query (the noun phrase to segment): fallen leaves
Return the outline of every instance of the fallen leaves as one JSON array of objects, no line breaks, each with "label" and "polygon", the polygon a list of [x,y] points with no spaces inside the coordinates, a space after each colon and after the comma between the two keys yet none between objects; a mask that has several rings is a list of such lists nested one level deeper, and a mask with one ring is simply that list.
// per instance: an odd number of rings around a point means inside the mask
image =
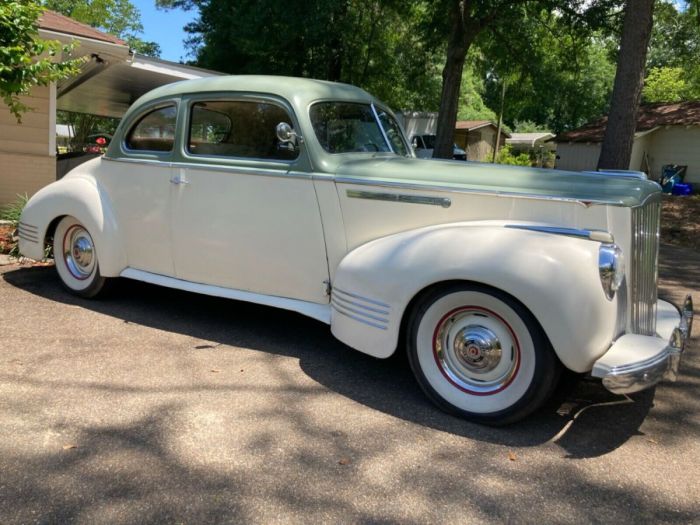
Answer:
[{"label": "fallen leaves", "polygon": [[343,465],[348,465],[353,461],[348,457],[342,457],[338,462],[338,464]]},{"label": "fallen leaves", "polygon": [[62,446],[63,450],[67,450],[76,449],[77,447],[77,445],[75,444],[66,444]]},{"label": "fallen leaves", "polygon": [[508,457],[509,461],[513,461],[513,462],[517,461],[517,457],[515,453],[511,451],[508,452]]},{"label": "fallen leaves", "polygon": [[211,369],[210,372],[215,373],[219,373],[222,371],[218,369],[213,368],[215,369]]}]

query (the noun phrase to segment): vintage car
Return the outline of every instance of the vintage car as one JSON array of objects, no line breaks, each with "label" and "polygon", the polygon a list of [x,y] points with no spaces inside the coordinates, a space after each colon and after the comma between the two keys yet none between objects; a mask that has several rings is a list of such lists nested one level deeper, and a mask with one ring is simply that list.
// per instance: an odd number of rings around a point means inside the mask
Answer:
[{"label": "vintage car", "polygon": [[327,324],[336,338],[353,348],[381,359],[405,350],[419,385],[440,408],[478,422],[501,425],[527,416],[550,396],[564,369],[598,378],[613,393],[630,393],[650,387],[665,377],[675,378],[693,317],[690,297],[680,309],[657,298],[660,195],[658,184],[635,176],[580,173],[415,158],[406,137],[389,108],[363,90],[349,85],[286,77],[234,76],[187,81],[160,87],[140,98],[126,113],[105,155],[82,165],[33,196],[22,214],[19,230],[21,253],[41,260],[46,243],[53,243],[57,273],[67,289],[81,297],[95,297],[111,278],[123,277],[190,291],[293,310]]}]

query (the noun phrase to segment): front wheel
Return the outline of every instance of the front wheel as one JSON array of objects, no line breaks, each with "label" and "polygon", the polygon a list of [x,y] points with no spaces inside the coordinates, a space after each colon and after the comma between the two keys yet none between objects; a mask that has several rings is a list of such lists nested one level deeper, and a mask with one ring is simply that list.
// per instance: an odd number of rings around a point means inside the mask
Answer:
[{"label": "front wheel", "polygon": [[98,255],[92,237],[86,228],[76,219],[72,217],[64,217],[58,224],[54,235],[53,250],[57,272],[65,288],[72,293],[79,296],[89,298],[94,297],[102,291],[106,283],[107,279],[101,276],[99,268]]},{"label": "front wheel", "polygon": [[530,312],[520,303],[509,295],[490,287],[466,283],[454,283],[432,289],[421,297],[409,315],[407,330],[407,349],[410,364],[419,384],[430,399],[446,411],[476,422],[491,424],[507,424],[523,418],[538,408],[549,396],[556,386],[561,370],[561,366],[540,326]]}]

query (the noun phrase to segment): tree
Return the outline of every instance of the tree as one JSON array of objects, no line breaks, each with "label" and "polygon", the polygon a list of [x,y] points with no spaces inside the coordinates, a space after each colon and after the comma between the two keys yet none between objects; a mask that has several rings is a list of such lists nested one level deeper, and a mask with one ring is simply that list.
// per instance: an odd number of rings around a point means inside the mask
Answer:
[{"label": "tree", "polygon": [[[467,54],[473,45],[486,35],[500,40],[501,48],[507,50],[500,57],[509,64],[520,63],[530,58],[528,54],[517,53],[512,51],[522,46],[515,34],[522,33],[524,16],[537,22],[540,12],[559,13],[562,20],[571,27],[577,26],[592,27],[608,16],[611,9],[619,0],[457,0],[442,0],[433,3],[432,19],[436,34],[446,35],[446,56],[442,76],[440,111],[434,157],[450,158],[462,74]],[[501,81],[512,73],[511,67],[499,67],[490,78],[497,79],[502,92]],[[485,52],[486,59],[494,59],[492,54]]]},{"label": "tree", "polygon": [[130,48],[141,54],[158,57],[161,51],[157,43],[144,41],[138,35],[142,33],[143,27],[140,21],[140,13],[137,7],[128,0],[44,0],[43,3],[46,8],[60,13],[73,19],[104,31],[126,41]]},{"label": "tree", "polygon": [[626,6],[615,80],[609,115],[597,168],[618,169],[628,169],[631,156],[637,121],[637,115],[642,91],[647,51],[653,25],[654,0],[628,0]]},{"label": "tree", "polygon": [[685,72],[683,68],[677,67],[658,67],[650,70],[644,82],[642,93],[643,102],[678,102],[685,99],[694,98],[694,94],[685,79]]},{"label": "tree", "polygon": [[197,9],[199,17],[185,29],[191,35],[187,43],[194,52],[197,65],[233,74],[273,74],[309,77],[355,84],[368,90],[396,108],[415,109],[435,109],[439,93],[439,79],[436,74],[440,51],[422,41],[419,27],[426,15],[427,1],[397,0],[289,0],[282,2],[275,0],[158,0],[158,6]]},{"label": "tree", "polygon": [[79,70],[80,60],[57,61],[53,59],[58,52],[69,54],[71,48],[54,41],[48,41],[38,38],[37,21],[43,9],[31,0],[18,0],[0,4],[0,96],[18,122],[21,122],[21,115],[31,109],[21,101],[20,96],[28,94],[33,86],[45,86],[53,82],[72,75]]},{"label": "tree", "polygon": [[[616,68],[608,50],[613,39],[606,34],[614,31],[614,9],[610,5],[604,11],[599,4],[589,4],[572,12],[547,9],[535,4],[522,5],[516,15],[507,20],[503,19],[479,36],[475,44],[480,51],[476,66],[485,80],[484,101],[489,107],[498,108],[501,100],[503,79],[507,78],[508,87],[505,101],[504,121],[514,127],[517,121],[532,121],[542,128],[558,132],[577,127],[599,116],[607,110]],[[595,15],[588,11],[597,7]]]}]

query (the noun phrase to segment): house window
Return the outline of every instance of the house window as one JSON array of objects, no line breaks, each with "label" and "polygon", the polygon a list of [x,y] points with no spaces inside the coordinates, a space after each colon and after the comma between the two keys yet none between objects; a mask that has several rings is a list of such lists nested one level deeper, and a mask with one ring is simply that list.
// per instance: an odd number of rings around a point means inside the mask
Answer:
[{"label": "house window", "polygon": [[177,112],[176,105],[172,104],[152,111],[141,117],[128,134],[126,141],[126,145],[130,150],[143,151],[151,151],[168,152],[173,150]]},{"label": "house window", "polygon": [[298,157],[298,148],[291,143],[279,141],[276,134],[276,127],[280,122],[292,123],[290,116],[285,109],[274,103],[255,101],[201,101],[191,105],[187,151],[195,155],[278,160],[292,160]]}]

